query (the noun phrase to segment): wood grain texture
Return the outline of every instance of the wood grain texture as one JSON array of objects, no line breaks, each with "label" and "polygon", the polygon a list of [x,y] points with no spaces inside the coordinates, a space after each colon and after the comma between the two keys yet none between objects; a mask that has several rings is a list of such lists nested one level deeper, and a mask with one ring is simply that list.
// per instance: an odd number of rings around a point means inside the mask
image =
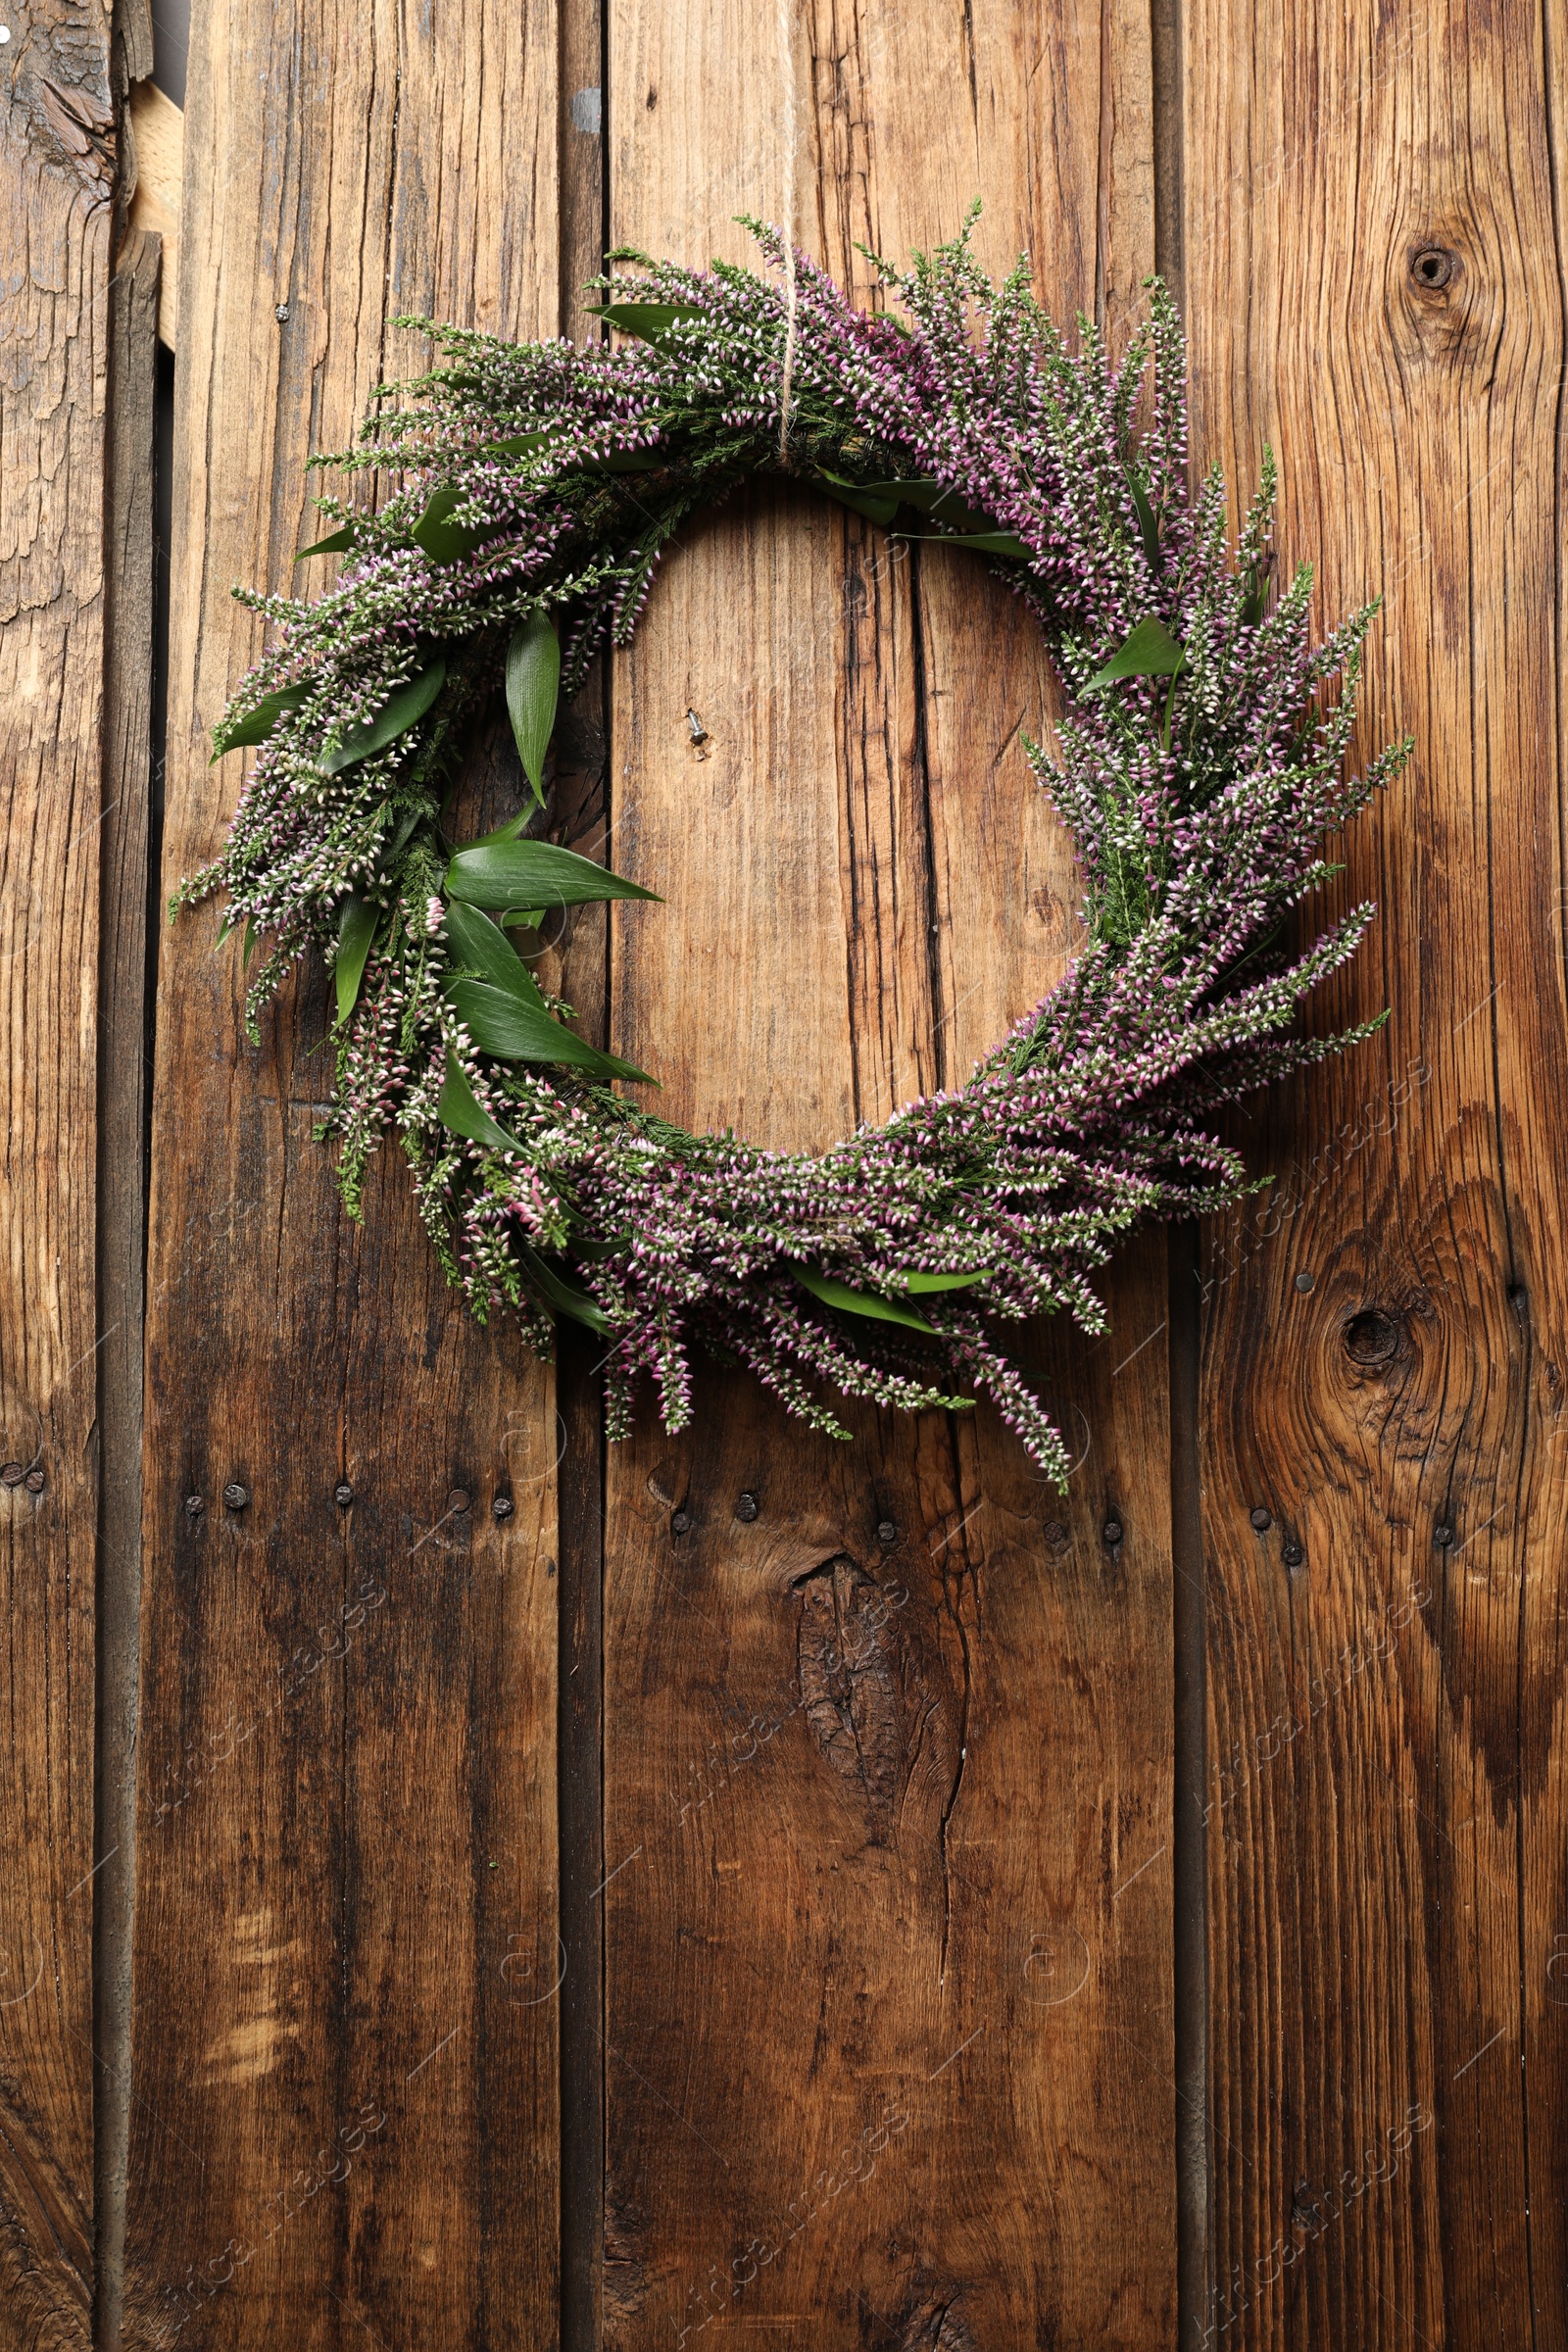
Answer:
[{"label": "wood grain texture", "polygon": [[[343,1219],[312,1126],[323,1089],[324,989],[309,969],[266,1017],[259,1053],[239,1033],[240,964],[208,907],[165,934],[160,961],[150,1260],[135,2093],[126,2297],[130,2343],[337,2345],[371,2333],[400,2347],[541,2346],[554,2340],[557,2258],[556,1582],[554,1386],[501,1331],[480,1334],[443,1288],[394,1152],[378,1164],[362,1232]],[[377,380],[420,367],[425,347],[383,321],[418,310],[517,335],[554,329],[557,303],[555,20],[547,9],[248,8],[204,11],[190,76],[183,220],[165,886],[213,856],[240,780],[235,761],[208,768],[209,730],[261,641],[230,581],[289,582],[294,549],[312,535],[304,459],[350,436]]]},{"label": "wood grain texture", "polygon": [[[702,1383],[695,1433],[677,1444],[648,1425],[609,1458],[606,1535],[606,2345],[642,2348],[722,2324],[785,2345],[1167,2344],[1175,2281],[1170,1985],[1170,1626],[1163,1250],[1133,1252],[1113,1283],[1114,1334],[1094,1350],[1054,1328],[1039,1337],[1037,1373],[1085,1451],[1064,1505],[994,1423],[856,1414],[850,1448],[803,1434],[742,1379]],[[615,864],[670,892],[668,906],[614,913],[612,1034],[662,1075],[670,1115],[782,1145],[815,1145],[967,1068],[1059,970],[1072,946],[1070,855],[1035,795],[1018,737],[1050,723],[1051,688],[1029,628],[985,571],[922,550],[918,564],[866,526],[805,499],[760,490],[700,527],[663,571],[636,644],[615,669],[612,770]],[[1114,306],[1152,261],[1148,19],[1133,9],[968,10],[919,27],[881,8],[790,12],[786,61],[772,10],[612,11],[609,136],[612,238],[692,261],[749,252],[735,210],[780,215],[791,176],[785,73],[796,76],[795,225],[808,247],[867,294],[856,238],[897,257],[954,233],[976,191],[987,199],[979,249],[995,270],[1027,242],[1056,311]]]},{"label": "wood grain texture", "polygon": [[1563,1719],[1565,1052],[1560,694],[1563,8],[1256,10],[1242,0],[1188,0],[1185,250],[1199,461],[1218,460],[1245,496],[1268,439],[1284,461],[1283,555],[1315,557],[1325,620],[1382,589],[1359,751],[1410,729],[1413,764],[1352,835],[1336,902],[1380,901],[1373,941],[1314,1016],[1325,1027],[1393,1006],[1383,1034],[1238,1128],[1281,1187],[1209,1237],[1203,1443],[1210,1616],[1210,1928],[1215,2274],[1209,2344],[1556,2348],[1568,2341],[1568,1857]]},{"label": "wood grain texture", "polygon": [[131,227],[161,237],[165,258],[157,327],[162,341],[172,351],[177,339],[177,255],[183,171],[184,130],[182,110],[149,78],[133,83],[129,93],[128,112],[134,150],[135,181],[129,216]]},{"label": "wood grain texture", "polygon": [[129,2115],[141,1532],[147,1094],[146,1036],[155,601],[155,396],[162,254],[158,235],[133,227],[124,239],[110,291],[110,430],[107,513],[107,571],[98,1032],[98,1269],[101,1339],[97,1353],[100,1464],[98,1609],[97,1872],[95,1882],[94,2042],[98,2057],[95,2163],[95,2237],[98,2341],[110,2352],[119,2344]]},{"label": "wood grain texture", "polygon": [[0,2340],[35,2348],[86,2344],[92,2287],[91,1877],[93,1859],[96,1278],[95,1062],[104,658],[104,501],[111,194],[114,169],[107,19],[44,0],[0,56],[0,1553],[7,1650],[0,1728],[6,1801],[0,1808]]}]

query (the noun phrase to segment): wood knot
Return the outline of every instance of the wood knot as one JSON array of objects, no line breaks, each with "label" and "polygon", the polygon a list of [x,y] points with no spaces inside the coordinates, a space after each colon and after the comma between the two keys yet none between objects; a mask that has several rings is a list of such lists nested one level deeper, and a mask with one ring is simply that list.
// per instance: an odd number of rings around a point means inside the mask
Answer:
[{"label": "wood knot", "polygon": [[1353,1316],[1344,1328],[1343,1341],[1346,1353],[1360,1368],[1375,1368],[1392,1360],[1398,1351],[1400,1337],[1400,1323],[1396,1315],[1381,1307],[1363,1309]]},{"label": "wood knot", "polygon": [[1408,261],[1408,275],[1418,291],[1425,293],[1442,292],[1451,284],[1461,270],[1460,257],[1453,249],[1437,242],[1427,242],[1412,248]]},{"label": "wood knot", "polygon": [[938,1802],[959,1767],[956,1705],[936,1661],[934,1686],[909,1642],[896,1599],[867,1571],[841,1554],[800,1581],[801,1612],[797,1637],[799,1686],[805,1712],[819,1750],[845,1790],[864,1813],[872,1842],[885,1842],[911,1775],[931,1781],[933,1801]]}]

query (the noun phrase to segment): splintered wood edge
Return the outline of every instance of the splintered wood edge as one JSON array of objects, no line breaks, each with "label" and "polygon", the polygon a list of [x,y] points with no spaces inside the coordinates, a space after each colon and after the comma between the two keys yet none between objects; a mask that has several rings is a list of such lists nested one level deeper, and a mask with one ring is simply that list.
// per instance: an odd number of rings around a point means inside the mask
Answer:
[{"label": "splintered wood edge", "polygon": [[163,262],[159,301],[158,332],[160,341],[172,352],[176,344],[179,231],[184,154],[183,111],[149,78],[133,83],[127,98],[136,176],[128,217],[128,228],[154,231],[163,239]]}]

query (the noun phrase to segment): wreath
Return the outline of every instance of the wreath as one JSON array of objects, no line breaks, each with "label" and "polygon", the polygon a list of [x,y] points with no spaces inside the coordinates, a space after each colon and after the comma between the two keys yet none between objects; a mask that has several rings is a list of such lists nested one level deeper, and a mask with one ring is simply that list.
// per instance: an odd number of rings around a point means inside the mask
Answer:
[{"label": "wreath", "polygon": [[[354,450],[313,464],[395,470],[403,485],[373,514],[344,498],[318,501],[335,528],[304,555],[343,554],[337,584],[313,602],[235,591],[273,625],[270,651],[240,686],[216,733],[217,752],[259,746],[221,856],[173,904],[225,887],[246,954],[269,942],[245,1004],[247,1033],[293,959],[322,950],[336,977],[334,1132],[342,1199],[358,1216],[368,1158],[395,1128],[441,1262],[480,1321],[505,1304],[542,1354],[564,1315],[602,1337],[610,1435],[624,1435],[645,1373],[672,1432],[689,1421],[693,1345],[750,1368],[803,1421],[842,1437],[831,1390],[906,1409],[967,1406],[986,1392],[1049,1476],[1066,1483],[1063,1441],[1006,1350],[1008,1327],[1064,1308],[1091,1334],[1106,1324],[1092,1277],[1136,1223],[1218,1209],[1253,1187],[1212,1118],[1233,1098],[1372,1033],[1374,1020],[1328,1039],[1289,1033],[1299,1001],[1352,955],[1375,910],[1359,905],[1303,950],[1287,943],[1288,911],[1335,873],[1319,846],[1399,766],[1408,742],[1345,776],[1369,605],[1314,648],[1307,568],[1271,592],[1274,466],[1268,454],[1233,556],[1220,475],[1189,489],[1182,327],[1159,281],[1131,347],[1114,360],[1087,319],[1071,351],[1032,295],[1026,257],[998,288],[971,258],[972,210],[958,238],[903,271],[871,259],[898,311],[863,312],[775,230],[748,221],[777,278],[716,263],[705,273],[620,251],[597,284],[614,344],[509,343],[417,319],[446,364],[413,384],[383,386]],[[581,1038],[531,969],[546,909],[655,895],[546,838],[551,731],[602,643],[629,641],[662,552],[692,514],[760,472],[807,483],[861,514],[987,560],[1030,608],[1072,706],[1054,749],[1025,748],[1077,845],[1088,943],[1068,972],[956,1090],[918,1101],[819,1154],[765,1152],[730,1134],[689,1134],[658,1116],[654,1079]],[[459,846],[443,830],[467,724],[502,686],[532,802],[497,831]]]}]

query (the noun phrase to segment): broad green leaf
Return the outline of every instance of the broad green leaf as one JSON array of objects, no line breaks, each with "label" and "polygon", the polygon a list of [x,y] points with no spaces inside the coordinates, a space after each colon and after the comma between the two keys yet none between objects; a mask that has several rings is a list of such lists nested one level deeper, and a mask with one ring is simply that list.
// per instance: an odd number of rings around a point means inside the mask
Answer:
[{"label": "broad green leaf", "polygon": [[573,1066],[602,1081],[620,1077],[643,1083],[656,1083],[649,1074],[616,1057],[603,1054],[565,1028],[541,1005],[528,1003],[520,994],[484,982],[459,980],[450,986],[453,1007],[477,1049],[506,1060]]},{"label": "broad green leaf", "polygon": [[1262,619],[1266,609],[1268,570],[1267,564],[1249,567],[1249,587],[1242,606],[1241,616],[1244,625],[1254,626]]},{"label": "broad green leaf", "polygon": [[547,1303],[558,1313],[562,1313],[603,1335],[611,1335],[615,1327],[588,1293],[569,1281],[525,1244],[518,1244],[519,1253],[529,1277]]},{"label": "broad green leaf", "polygon": [[839,1309],[889,1322],[928,1334],[933,1332],[932,1325],[907,1310],[875,1296],[856,1290],[838,1280],[799,1265],[792,1265],[790,1270],[800,1284],[824,1303]]},{"label": "broad green leaf", "polygon": [[537,609],[518,622],[511,638],[506,662],[506,699],[519,757],[537,802],[543,806],[542,771],[556,718],[561,668],[561,647],[555,628],[543,609]]},{"label": "broad green leaf", "polygon": [[985,1278],[990,1269],[981,1269],[970,1273],[938,1273],[912,1272],[906,1278],[905,1287],[910,1295],[927,1295],[948,1292],[969,1287]]},{"label": "broad green leaf", "polygon": [[1186,665],[1185,649],[1177,642],[1157,615],[1148,615],[1137,622],[1119,651],[1088,682],[1085,692],[1095,691],[1119,680],[1136,677],[1176,676]]},{"label": "broad green leaf", "polygon": [[483,1109],[460,1064],[449,1050],[443,1087],[437,1107],[439,1118],[450,1131],[493,1150],[520,1152],[522,1147]]},{"label": "broad green leaf", "polygon": [[460,561],[488,539],[496,536],[497,526],[491,521],[475,526],[455,523],[450,518],[466,495],[461,490],[446,486],[434,493],[420,517],[413,526],[411,536],[432,561],[443,564]]},{"label": "broad green leaf", "polygon": [[899,506],[898,496],[888,487],[881,485],[856,485],[845,482],[824,470],[820,485],[830,497],[846,507],[884,526],[891,523]]},{"label": "broad green leaf", "polygon": [[254,916],[247,918],[242,945],[242,968],[247,967],[260,936]]},{"label": "broad green leaf", "polygon": [[455,854],[447,873],[448,896],[490,909],[531,909],[619,899],[655,900],[660,896],[566,849],[530,838],[472,844]]},{"label": "broad green leaf", "polygon": [[215,732],[215,741],[220,736],[221,740],[210,762],[214,763],[229,750],[262,743],[270,736],[284,712],[299,708],[312,690],[310,681],[306,681],[266,695],[246,715],[231,724],[222,721]]},{"label": "broad green leaf", "polygon": [[700,318],[703,314],[699,306],[634,301],[609,304],[589,311],[589,315],[601,318],[613,327],[639,339],[655,343],[681,319]]},{"label": "broad green leaf", "polygon": [[338,1026],[347,1020],[357,1003],[366,964],[378,922],[379,909],[350,894],[344,901],[340,913],[338,950],[334,964]]},{"label": "broad green leaf", "polygon": [[522,456],[531,454],[557,436],[561,428],[559,423],[539,429],[504,438],[486,446],[487,454],[503,456]]},{"label": "broad green leaf", "polygon": [[416,723],[434,703],[445,682],[445,660],[438,658],[411,681],[397,689],[379,710],[354,730],[318,762],[324,774],[333,775],[379,750]]},{"label": "broad green leaf", "polygon": [[509,992],[547,1014],[535,977],[518,956],[504,931],[479,909],[453,901],[446,906],[444,927],[462,964],[481,974],[487,982]]},{"label": "broad green leaf", "polygon": [[501,916],[501,923],[504,929],[537,929],[542,925],[546,910],[535,908],[512,910]]},{"label": "broad green leaf", "polygon": [[1026,562],[1031,561],[1031,552],[1016,534],[1003,530],[983,530],[974,532],[942,534],[899,534],[922,542],[964,549],[977,554],[987,554]]},{"label": "broad green leaf", "polygon": [[1136,475],[1129,473],[1127,477],[1147,564],[1152,573],[1157,573],[1160,567],[1160,553],[1158,527],[1151,502],[1143,485]]},{"label": "broad green leaf", "polygon": [[312,557],[325,554],[347,552],[357,544],[358,532],[354,524],[347,524],[324,538],[299,551],[294,560],[296,564]]}]

